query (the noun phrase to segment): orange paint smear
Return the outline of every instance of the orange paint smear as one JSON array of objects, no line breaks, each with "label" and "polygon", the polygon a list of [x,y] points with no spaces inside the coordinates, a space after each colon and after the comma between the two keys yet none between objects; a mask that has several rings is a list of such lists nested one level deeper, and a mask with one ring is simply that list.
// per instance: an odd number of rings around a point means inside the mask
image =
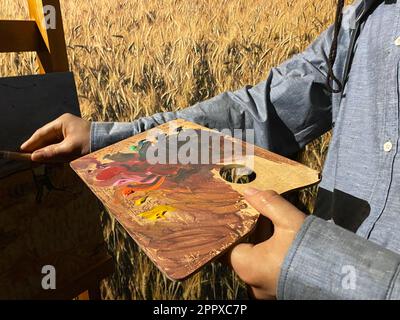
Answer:
[{"label": "orange paint smear", "polygon": [[127,197],[135,193],[136,192],[148,192],[150,191],[159,189],[164,183],[166,181],[166,177],[159,177],[159,178],[155,184],[151,185],[142,184],[126,186],[117,190],[116,189],[114,203],[120,203],[123,197]]},{"label": "orange paint smear", "polygon": [[122,193],[125,195],[129,195],[139,191],[145,191],[145,192],[159,189],[166,179],[166,177],[160,177],[158,181],[154,184],[153,185],[139,184],[135,186],[130,185],[124,188],[123,187]]}]

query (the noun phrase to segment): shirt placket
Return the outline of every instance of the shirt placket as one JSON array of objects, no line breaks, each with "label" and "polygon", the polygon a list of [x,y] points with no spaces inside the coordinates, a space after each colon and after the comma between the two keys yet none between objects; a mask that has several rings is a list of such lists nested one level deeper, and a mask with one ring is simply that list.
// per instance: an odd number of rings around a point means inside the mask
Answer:
[{"label": "shirt placket", "polygon": [[384,111],[384,116],[382,122],[383,133],[381,139],[381,144],[379,148],[381,163],[381,173],[375,190],[373,194],[371,203],[376,206],[378,215],[371,220],[367,228],[366,233],[367,237],[370,238],[376,224],[385,213],[389,193],[392,186],[393,178],[394,163],[395,159],[398,155],[399,145],[399,92],[400,76],[399,72],[400,58],[400,38],[396,38],[387,50],[388,58],[385,68],[385,74],[388,76],[384,78],[382,90],[377,93],[379,96],[386,100]]}]

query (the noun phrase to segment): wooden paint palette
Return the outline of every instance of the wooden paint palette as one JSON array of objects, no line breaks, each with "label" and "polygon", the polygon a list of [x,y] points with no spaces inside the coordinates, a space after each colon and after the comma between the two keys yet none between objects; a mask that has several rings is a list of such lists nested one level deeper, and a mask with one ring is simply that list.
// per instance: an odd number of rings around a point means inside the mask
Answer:
[{"label": "wooden paint palette", "polygon": [[[183,120],[178,120],[160,126],[83,157],[71,163],[72,167],[149,257],[166,276],[173,280],[183,280],[191,275],[245,237],[253,230],[260,214],[244,200],[243,191],[249,187],[272,190],[283,193],[317,183],[319,179],[319,173],[305,166],[275,154],[214,131]],[[249,176],[254,180],[247,184],[230,183],[223,179],[220,173],[232,166],[247,168],[252,163],[253,174]],[[203,135],[209,137],[209,146],[204,149],[204,141],[199,138],[195,144],[203,147],[192,159],[191,163],[182,164],[182,160],[171,164],[175,154],[191,155],[196,152],[188,152],[184,147],[187,138]],[[148,154],[152,154],[161,159],[162,148],[157,152],[149,151],[156,146],[162,146],[159,141],[176,142],[177,148],[165,147],[167,164],[153,163]],[[233,150],[253,150],[253,155],[237,155],[227,151],[230,144]],[[222,155],[211,161],[217,150],[217,144]]]}]

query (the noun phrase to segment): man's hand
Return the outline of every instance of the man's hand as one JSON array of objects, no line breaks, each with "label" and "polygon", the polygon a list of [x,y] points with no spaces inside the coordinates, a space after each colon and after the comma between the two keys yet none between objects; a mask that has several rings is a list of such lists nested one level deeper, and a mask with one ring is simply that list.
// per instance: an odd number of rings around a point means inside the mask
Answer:
[{"label": "man's hand", "polygon": [[278,282],[282,265],[291,245],[307,216],[275,192],[271,191],[261,191],[254,189],[248,189],[245,196],[247,201],[264,216],[268,218],[273,224],[273,234],[269,239],[256,245],[248,244],[240,244],[233,249],[230,254],[230,262],[233,268],[240,278],[249,285],[253,295],[257,299],[274,299],[276,295]]},{"label": "man's hand", "polygon": [[21,151],[33,153],[32,160],[36,162],[67,162],[89,153],[90,149],[90,131],[91,123],[71,114],[65,114],[39,129],[32,135],[32,137],[21,146]]}]

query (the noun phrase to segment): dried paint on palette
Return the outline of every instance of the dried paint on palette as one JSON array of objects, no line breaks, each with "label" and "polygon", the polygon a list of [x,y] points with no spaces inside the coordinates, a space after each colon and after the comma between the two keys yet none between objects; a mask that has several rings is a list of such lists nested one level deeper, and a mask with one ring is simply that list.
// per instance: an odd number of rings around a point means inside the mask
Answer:
[{"label": "dried paint on palette", "polygon": [[249,210],[241,195],[220,179],[215,179],[213,169],[219,170],[218,165],[187,165],[149,164],[146,160],[146,151],[151,143],[144,139],[127,147],[125,152],[107,153],[107,149],[102,153],[85,157],[73,163],[73,167],[94,191],[136,241],[157,265],[172,279],[182,279],[209,261],[247,233],[258,217],[254,212]]}]

